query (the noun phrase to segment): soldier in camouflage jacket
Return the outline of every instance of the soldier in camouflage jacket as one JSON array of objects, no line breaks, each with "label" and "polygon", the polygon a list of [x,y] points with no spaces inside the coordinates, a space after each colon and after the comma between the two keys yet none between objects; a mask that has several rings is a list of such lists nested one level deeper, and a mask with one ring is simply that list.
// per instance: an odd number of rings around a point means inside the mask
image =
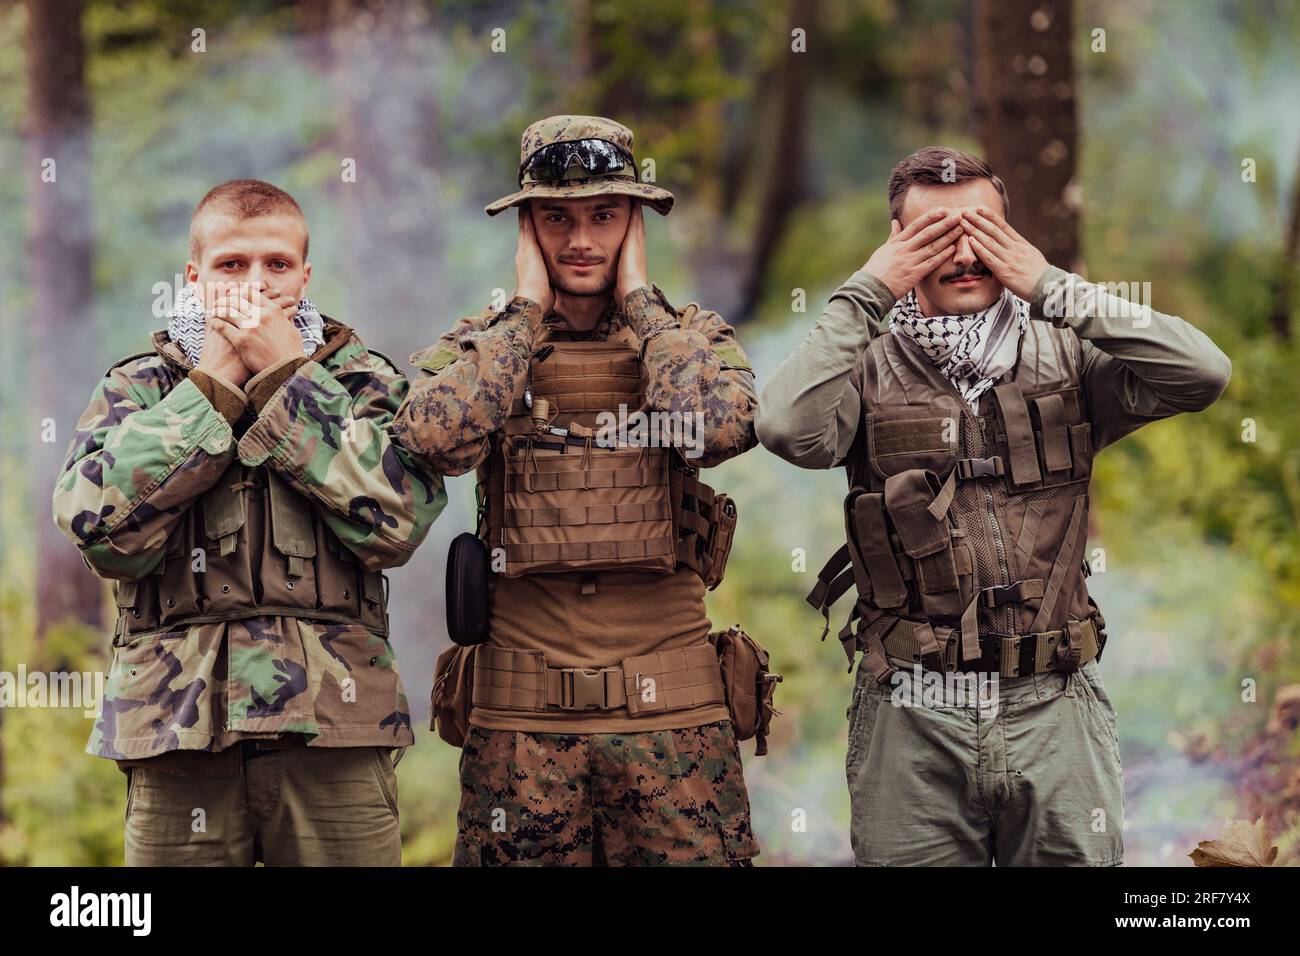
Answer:
[{"label": "soldier in camouflage jacket", "polygon": [[[138,864],[253,862],[254,846],[267,863],[395,863],[399,854],[391,750],[414,743],[407,703],[381,613],[373,626],[310,610],[264,614],[245,608],[137,636],[117,630],[103,708],[86,750],[118,761],[129,774],[127,858]],[[287,318],[301,292],[296,286],[262,326],[280,322],[281,354],[267,353],[265,328],[214,327],[238,308],[209,309],[202,357],[225,349],[224,366],[197,366],[166,330],[154,332],[151,351],[128,357],[107,371],[80,420],[54,494],[54,518],[96,574],[113,581],[120,606],[131,607],[122,590],[150,576],[165,561],[189,561],[189,554],[166,555],[176,529],[236,464],[254,491],[274,478],[300,497],[364,575],[405,564],[447,502],[441,478],[425,471],[390,434],[392,417],[407,395],[408,383],[392,362],[365,346],[355,331],[327,317],[318,324],[323,346],[283,355],[285,340],[302,346]],[[273,307],[276,286],[295,286],[280,274],[296,269],[306,277],[306,224],[294,200],[268,184],[240,180],[213,190],[195,212],[190,281],[204,277],[209,256],[230,257],[213,267],[218,276],[247,281],[266,275]],[[230,787],[256,770],[279,778],[279,796],[252,810]],[[310,795],[306,804],[355,803],[356,818],[347,824],[294,812],[294,789]],[[206,807],[207,840],[171,825],[198,805]],[[224,802],[232,804],[218,838],[210,832]],[[243,360],[248,378],[239,384],[218,369],[237,370]],[[198,599],[193,617],[201,618],[214,592]],[[302,256],[292,247],[301,228]]]}]

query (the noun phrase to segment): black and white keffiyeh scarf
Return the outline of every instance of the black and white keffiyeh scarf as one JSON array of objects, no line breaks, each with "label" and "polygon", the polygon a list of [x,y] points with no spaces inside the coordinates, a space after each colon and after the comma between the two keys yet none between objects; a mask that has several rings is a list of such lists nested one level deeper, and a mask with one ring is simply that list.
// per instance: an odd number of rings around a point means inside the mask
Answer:
[{"label": "black and white keffiyeh scarf", "polygon": [[[179,346],[195,366],[200,361],[205,331],[205,313],[201,298],[191,287],[185,286],[178,293],[175,305],[166,315],[168,321],[167,332],[169,338]],[[322,316],[310,300],[302,299],[297,311],[292,320],[301,335],[305,354],[311,356],[324,342],[324,329]]]},{"label": "black and white keffiyeh scarf", "polygon": [[1020,338],[1029,323],[1029,304],[1004,288],[1002,296],[981,312],[966,315],[926,316],[922,313],[913,290],[896,303],[890,314],[889,330],[911,340],[925,353],[977,413],[979,397],[1000,377],[1013,367],[1017,359]]}]

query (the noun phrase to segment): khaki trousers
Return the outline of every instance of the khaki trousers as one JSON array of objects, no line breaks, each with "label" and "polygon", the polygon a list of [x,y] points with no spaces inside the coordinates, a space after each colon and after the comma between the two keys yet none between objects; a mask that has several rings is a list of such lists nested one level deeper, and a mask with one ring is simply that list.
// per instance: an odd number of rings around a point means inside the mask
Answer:
[{"label": "khaki trousers", "polygon": [[1051,673],[999,680],[991,709],[952,692],[926,698],[907,670],[898,686],[878,685],[860,665],[849,715],[850,725],[846,769],[851,801],[851,842],[858,865],[1025,866],[1117,866],[1123,861],[1124,792],[1114,709],[1103,687],[1095,660],[1073,673]]},{"label": "khaki trousers", "polygon": [[250,866],[259,861],[268,866],[400,866],[400,839],[396,777],[389,749],[373,747],[328,748],[299,747],[259,751],[246,741],[235,773],[222,776],[194,776],[171,774],[140,765],[128,768],[125,852],[127,866]]}]

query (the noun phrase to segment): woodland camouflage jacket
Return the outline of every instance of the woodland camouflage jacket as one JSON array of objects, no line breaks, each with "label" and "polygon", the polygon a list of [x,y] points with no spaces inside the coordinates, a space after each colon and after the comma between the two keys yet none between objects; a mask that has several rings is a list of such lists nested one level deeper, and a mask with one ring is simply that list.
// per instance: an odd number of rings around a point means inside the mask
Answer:
[{"label": "woodland camouflage jacket", "polygon": [[[108,370],[79,422],[53,496],[54,519],[98,576],[120,582],[142,580],[163,563],[169,537],[181,518],[234,462],[273,470],[293,491],[308,498],[321,521],[369,572],[405,564],[447,502],[441,478],[423,471],[390,433],[391,420],[409,390],[407,380],[387,358],[366,348],[353,330],[327,318],[325,344],[312,356],[285,360],[251,379],[243,390],[196,370],[163,331],[153,333],[153,351],[129,357]],[[234,620],[192,624],[137,638],[117,634],[102,707],[86,750],[92,754],[122,760],[188,750],[221,751],[240,739],[303,733],[312,746],[404,746],[413,743],[408,707],[389,642],[365,626],[286,616],[255,616]],[[339,693],[348,677],[353,694]]]}]

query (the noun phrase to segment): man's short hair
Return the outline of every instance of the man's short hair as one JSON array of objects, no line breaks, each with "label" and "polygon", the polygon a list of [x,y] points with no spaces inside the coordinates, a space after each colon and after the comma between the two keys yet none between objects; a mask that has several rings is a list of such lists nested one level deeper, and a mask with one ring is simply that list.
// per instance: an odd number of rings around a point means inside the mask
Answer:
[{"label": "man's short hair", "polygon": [[898,163],[891,172],[888,183],[888,199],[891,218],[900,221],[905,195],[912,186],[947,185],[980,178],[990,180],[1001,198],[1004,206],[1003,215],[1009,217],[1009,198],[1004,184],[984,160],[972,154],[948,147],[929,146],[915,152]]},{"label": "man's short hair", "polygon": [[[197,262],[201,251],[194,225],[201,213],[211,210],[233,216],[237,220],[281,213],[295,214],[302,219],[305,231],[307,227],[306,217],[298,203],[285,191],[269,183],[253,179],[241,179],[226,182],[214,187],[200,200],[191,218],[189,243],[191,259]],[[304,236],[303,256],[305,261],[308,252],[309,236]]]}]

